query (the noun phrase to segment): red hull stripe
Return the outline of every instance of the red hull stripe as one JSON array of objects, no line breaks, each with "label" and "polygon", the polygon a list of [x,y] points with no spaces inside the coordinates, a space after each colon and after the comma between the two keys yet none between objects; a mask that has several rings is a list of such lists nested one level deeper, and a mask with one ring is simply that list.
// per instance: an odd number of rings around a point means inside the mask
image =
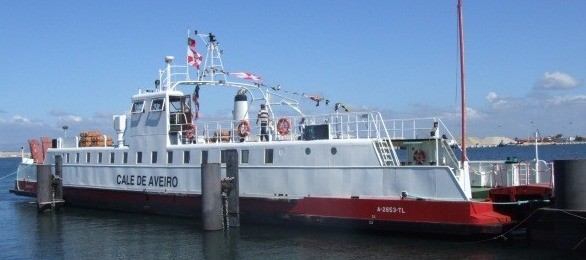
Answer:
[{"label": "red hull stripe", "polygon": [[497,224],[508,223],[511,221],[510,217],[495,213],[491,203],[448,201],[421,200],[407,199],[356,199],[334,198],[304,198],[294,207],[290,213],[295,214],[362,219],[372,219],[392,221],[406,221],[447,223],[456,224]]},{"label": "red hull stripe", "polygon": [[[241,215],[243,220],[254,222],[274,221],[283,222],[289,221],[322,224],[327,219],[329,225],[356,226],[367,226],[371,228],[385,227],[395,230],[406,230],[404,227],[421,225],[441,227],[441,233],[452,233],[447,226],[458,227],[465,231],[457,233],[497,233],[502,231],[504,227],[512,223],[510,217],[497,213],[493,209],[493,205],[489,203],[421,200],[408,199],[352,198],[325,198],[307,197],[299,200],[288,199],[241,198]],[[64,187],[64,196],[67,204],[74,206],[133,212],[142,212],[165,215],[188,216],[199,216],[201,212],[201,196],[163,193],[154,193],[77,188]],[[410,230],[412,231],[427,232],[427,230]]]}]

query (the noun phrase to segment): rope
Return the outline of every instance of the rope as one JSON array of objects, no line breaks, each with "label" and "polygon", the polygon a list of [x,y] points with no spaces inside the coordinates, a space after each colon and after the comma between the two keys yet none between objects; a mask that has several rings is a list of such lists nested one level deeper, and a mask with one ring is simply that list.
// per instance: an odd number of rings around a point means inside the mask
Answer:
[{"label": "rope", "polygon": [[585,237],[573,247],[572,251],[576,251],[586,239],[586,237]]},{"label": "rope", "polygon": [[[477,203],[481,203],[497,205],[519,205],[528,203],[531,201],[527,200],[514,202],[501,202],[481,201],[474,201],[470,200],[467,202]],[[439,201],[445,201],[447,200],[424,197],[420,197],[409,194],[408,195],[407,193],[406,198],[410,198],[420,200]],[[549,202],[549,200],[537,200],[540,201]],[[455,200],[453,201],[458,201],[459,203],[459,200]]]},{"label": "rope", "polygon": [[0,180],[1,180],[12,175],[16,173],[18,171],[14,171],[16,172],[13,172],[0,178]]},{"label": "rope", "polygon": [[[526,201],[508,202],[496,202],[478,201],[473,201],[471,202],[478,203],[483,203],[497,205],[519,205],[528,203],[531,201]],[[538,200],[540,201],[549,202],[549,200]]]},{"label": "rope", "polygon": [[572,213],[568,212],[565,210],[559,210],[562,212],[571,216],[578,218],[582,220],[586,220],[586,218]]},{"label": "rope", "polygon": [[505,236],[508,234],[513,231],[514,231],[522,225],[535,214],[538,210],[539,209],[536,209],[527,217],[512,228],[507,231],[504,233],[494,237],[487,239],[476,241],[469,242],[455,243],[449,243],[452,244],[456,244],[460,245],[467,244],[473,244],[491,241],[492,240],[496,240],[500,238],[501,238],[505,241],[509,239]]},{"label": "rope", "polygon": [[18,173],[19,170],[22,170],[34,165],[36,164],[30,164],[20,169],[17,169],[17,170],[2,177],[0,177],[0,180],[2,180],[8,177],[17,173]]},{"label": "rope", "polygon": [[[539,209],[536,209],[527,217],[512,228],[506,232],[502,234],[488,239],[478,241],[459,243],[450,243],[453,244],[471,244],[485,242],[492,240],[497,240],[495,239],[502,238],[506,241],[507,240],[506,235],[514,231],[522,225],[536,213]],[[586,220],[586,218],[572,213],[565,210],[559,210],[562,212],[571,216],[584,220]],[[575,248],[576,248],[582,244],[586,239],[586,237],[580,241],[576,246]]]}]

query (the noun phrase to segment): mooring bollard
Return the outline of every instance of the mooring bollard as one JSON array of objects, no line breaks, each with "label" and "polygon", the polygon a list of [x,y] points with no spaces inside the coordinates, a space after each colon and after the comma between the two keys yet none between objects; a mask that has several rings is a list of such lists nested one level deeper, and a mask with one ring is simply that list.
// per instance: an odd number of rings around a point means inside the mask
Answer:
[{"label": "mooring bollard", "polygon": [[[571,214],[576,215],[583,214],[586,209],[586,160],[554,160],[554,177],[555,185],[554,189],[555,205],[558,213],[565,213],[560,215],[567,218]],[[586,247],[584,243],[585,229],[586,225],[574,219],[570,220],[565,220],[561,217],[554,222],[555,230],[555,235],[556,245],[558,249],[564,249],[575,251],[579,250],[584,251]]]},{"label": "mooring bollard", "polygon": [[238,151],[234,149],[230,149],[225,151],[226,161],[226,174],[228,178],[231,178],[231,189],[228,196],[228,220],[229,226],[234,227],[240,227],[239,198],[239,187],[238,180],[239,164]]},{"label": "mooring bollard", "polygon": [[554,177],[555,185],[554,189],[555,203],[555,208],[559,209],[576,210],[586,210],[586,160],[554,160]]},{"label": "mooring bollard", "polygon": [[220,163],[202,163],[201,168],[202,203],[202,215],[203,229],[207,231],[222,230],[223,228],[221,189]]}]

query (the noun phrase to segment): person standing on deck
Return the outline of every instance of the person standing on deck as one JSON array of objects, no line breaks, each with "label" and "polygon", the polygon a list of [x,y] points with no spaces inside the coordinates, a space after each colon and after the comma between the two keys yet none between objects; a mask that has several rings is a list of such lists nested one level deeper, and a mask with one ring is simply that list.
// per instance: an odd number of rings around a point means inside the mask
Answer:
[{"label": "person standing on deck", "polygon": [[264,104],[261,104],[261,107],[258,114],[257,121],[257,126],[260,121],[261,132],[260,139],[262,142],[264,137],[265,139],[266,137],[266,141],[269,141],[267,130],[267,128],[269,121],[269,114]]}]

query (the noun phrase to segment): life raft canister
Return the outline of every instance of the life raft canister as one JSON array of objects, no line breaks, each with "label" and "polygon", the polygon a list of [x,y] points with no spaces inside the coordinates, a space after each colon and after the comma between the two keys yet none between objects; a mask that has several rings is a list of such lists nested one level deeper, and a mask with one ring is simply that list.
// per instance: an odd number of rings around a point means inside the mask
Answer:
[{"label": "life raft canister", "polygon": [[417,164],[422,166],[426,159],[426,155],[424,151],[420,149],[419,149],[415,151],[413,155],[413,161]]},{"label": "life raft canister", "polygon": [[189,140],[195,139],[197,130],[196,131],[196,126],[193,124],[188,124],[185,132],[187,139],[191,139]]},{"label": "life raft canister", "polygon": [[280,118],[277,124],[277,129],[280,135],[283,136],[284,136],[290,133],[290,131],[291,123],[289,119],[285,118]]},{"label": "life raft canister", "polygon": [[243,120],[238,124],[237,128],[237,132],[239,136],[243,138],[249,135],[249,134],[251,130],[251,126],[248,120]]}]

